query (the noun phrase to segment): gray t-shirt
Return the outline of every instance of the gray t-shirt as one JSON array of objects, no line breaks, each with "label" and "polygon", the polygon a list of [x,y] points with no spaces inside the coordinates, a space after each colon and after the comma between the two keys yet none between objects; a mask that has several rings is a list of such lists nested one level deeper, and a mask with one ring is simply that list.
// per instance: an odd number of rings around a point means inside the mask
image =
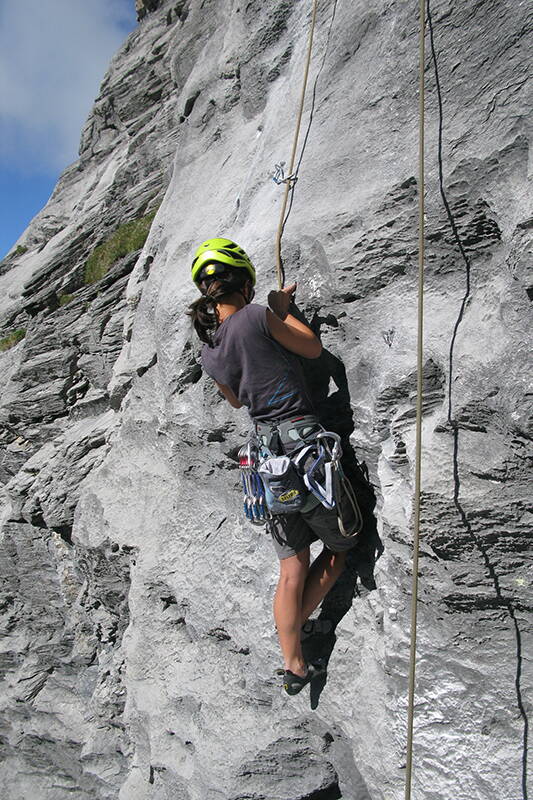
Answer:
[{"label": "gray t-shirt", "polygon": [[266,319],[267,308],[257,304],[249,304],[227,318],[219,327],[213,337],[213,348],[205,344],[202,349],[202,363],[205,370],[214,380],[229,387],[243,405],[247,407],[253,420],[260,422],[287,419],[294,415],[314,414],[314,409],[305,382],[299,358],[276,342],[270,333]]}]

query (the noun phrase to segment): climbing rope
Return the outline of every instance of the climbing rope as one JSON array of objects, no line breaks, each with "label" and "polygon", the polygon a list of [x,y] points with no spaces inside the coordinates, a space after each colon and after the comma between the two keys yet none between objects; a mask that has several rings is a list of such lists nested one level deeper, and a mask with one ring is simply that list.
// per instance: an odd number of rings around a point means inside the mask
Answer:
[{"label": "climbing rope", "polygon": [[[282,237],[294,202],[296,184],[308,141],[314,117],[318,83],[324,67],[329,50],[329,46],[332,35],[336,14],[337,7],[339,0],[333,0],[332,10],[322,60],[315,77],[309,111],[306,131],[303,140],[295,169],[292,175],[287,177],[282,173],[283,180],[276,181],[277,174],[273,176],[274,183],[282,183],[286,180],[290,179],[291,183],[290,190],[290,198],[283,222],[281,234]],[[276,172],[280,166],[282,170],[286,163],[282,161],[279,165],[275,165]]]},{"label": "climbing rope", "polygon": [[529,720],[522,693],[521,681],[523,658],[522,634],[512,601],[502,590],[496,569],[489,556],[487,545],[474,530],[461,502],[461,480],[459,472],[459,437],[460,427],[453,414],[452,393],[454,369],[454,354],[459,328],[463,320],[467,304],[471,296],[471,273],[472,265],[466,247],[461,238],[456,220],[446,193],[444,183],[443,154],[443,104],[436,47],[435,43],[430,0],[426,0],[427,17],[429,40],[435,78],[435,86],[439,118],[437,151],[439,186],[442,201],[454,239],[464,264],[465,272],[464,292],[453,330],[449,352],[448,402],[447,419],[453,435],[453,501],[464,529],[482,556],[487,575],[493,583],[497,605],[506,610],[511,620],[516,642],[516,662],[515,687],[517,707],[523,722],[522,749],[522,769],[521,780],[522,800],[528,800],[528,789],[527,785],[528,771]]},{"label": "climbing rope", "polygon": [[317,0],[313,0],[312,12],[303,82],[298,113],[289,165],[287,172],[288,178],[284,178],[281,182],[285,183],[285,187],[276,238],[276,272],[279,290],[284,287],[284,273],[281,252],[281,240],[285,219],[285,214],[287,206],[289,194],[294,181],[294,177],[293,173],[304,106],[309,71],[312,53],[313,39],[316,20]]},{"label": "climbing rope", "polygon": [[420,529],[421,493],[422,422],[423,388],[423,332],[424,268],[424,202],[425,182],[424,159],[424,100],[425,91],[424,74],[425,52],[425,0],[419,0],[419,146],[418,169],[418,260],[419,264],[418,281],[417,382],[416,422],[414,514],[411,616],[410,656],[408,691],[408,707],[405,800],[410,800],[411,794],[413,752],[413,734],[416,664],[417,605],[418,597],[418,572]]},{"label": "climbing rope", "polygon": [[[424,38],[425,28],[425,0],[419,0],[419,124],[418,197],[419,201],[418,242],[419,265],[418,290],[417,371],[414,516],[410,653],[405,796],[404,798],[410,800],[412,775],[414,702],[416,670],[416,648],[419,550],[420,532],[422,429],[423,383],[423,304],[424,282],[424,201],[425,183],[424,160],[424,105],[425,85],[424,80],[425,44]],[[281,240],[286,219],[286,212],[289,195],[297,178],[294,167],[304,105],[311,58],[317,7],[317,0],[313,0],[312,15],[302,89],[289,167],[285,175],[285,162],[276,165],[276,172],[273,178],[274,182],[285,186],[276,239],[276,271],[279,289],[283,288],[285,279],[281,253]]]}]

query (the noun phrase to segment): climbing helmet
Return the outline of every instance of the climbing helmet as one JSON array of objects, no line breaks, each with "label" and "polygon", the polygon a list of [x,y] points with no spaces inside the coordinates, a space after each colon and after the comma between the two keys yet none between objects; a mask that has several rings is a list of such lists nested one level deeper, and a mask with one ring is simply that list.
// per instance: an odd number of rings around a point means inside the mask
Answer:
[{"label": "climbing helmet", "polygon": [[256,273],[252,263],[244,250],[236,243],[231,240],[223,238],[213,238],[205,241],[198,247],[192,264],[191,277],[198,286],[204,278],[217,275],[217,265],[225,265],[235,268],[242,268],[246,270],[254,286],[256,282]]}]

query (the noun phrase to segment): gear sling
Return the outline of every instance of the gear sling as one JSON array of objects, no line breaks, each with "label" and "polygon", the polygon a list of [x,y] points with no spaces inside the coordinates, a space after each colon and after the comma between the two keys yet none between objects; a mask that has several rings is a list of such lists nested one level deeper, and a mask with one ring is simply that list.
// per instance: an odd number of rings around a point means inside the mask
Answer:
[{"label": "gear sling", "polygon": [[249,440],[239,451],[239,462],[244,498],[244,514],[253,524],[263,525],[275,515],[309,511],[320,502],[326,509],[336,510],[340,534],[346,537],[356,536],[361,530],[363,522],[361,512],[353,489],[345,475],[340,462],[342,452],[339,434],[323,429],[315,416],[301,416],[273,423],[256,423],[255,430]]}]

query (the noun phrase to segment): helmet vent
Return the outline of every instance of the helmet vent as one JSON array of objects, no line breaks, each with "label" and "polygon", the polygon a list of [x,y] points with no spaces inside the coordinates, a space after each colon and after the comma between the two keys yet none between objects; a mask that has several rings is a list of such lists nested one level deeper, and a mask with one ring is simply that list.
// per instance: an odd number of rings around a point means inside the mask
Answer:
[{"label": "helmet vent", "polygon": [[238,244],[228,239],[222,238],[214,238],[206,241],[201,244],[196,252],[191,271],[191,276],[197,284],[202,267],[210,263],[222,263],[228,267],[234,267],[240,270],[245,269],[254,285],[256,278],[254,267],[246,253]]}]

